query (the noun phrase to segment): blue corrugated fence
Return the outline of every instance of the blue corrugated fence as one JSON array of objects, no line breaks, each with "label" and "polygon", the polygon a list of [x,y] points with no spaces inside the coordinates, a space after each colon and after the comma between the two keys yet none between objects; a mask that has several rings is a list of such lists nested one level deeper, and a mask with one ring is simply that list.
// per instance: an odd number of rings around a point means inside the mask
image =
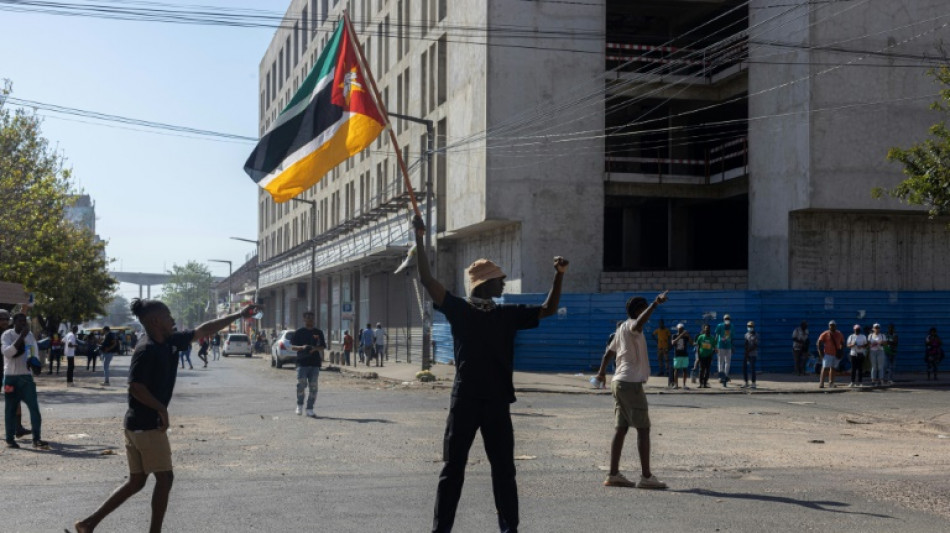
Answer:
[{"label": "blue corrugated fence", "polygon": [[[822,291],[683,291],[670,293],[670,300],[654,313],[646,328],[652,368],[657,369],[655,342],[650,334],[662,318],[671,330],[681,321],[694,338],[704,322],[708,322],[714,328],[728,312],[731,316],[737,340],[744,335],[748,320],[754,321],[760,337],[759,371],[791,372],[793,367],[791,344],[791,332],[804,319],[809,325],[812,352],[819,334],[826,329],[829,320],[834,319],[847,337],[855,323],[865,327],[880,322],[884,333],[892,322],[899,337],[898,371],[924,371],[923,344],[929,327],[937,327],[939,332],[946,332],[950,323],[950,292]],[[520,332],[516,338],[515,369],[525,371],[587,372],[598,366],[608,337],[618,321],[625,318],[624,305],[629,296],[639,295],[651,300],[656,294],[610,293],[606,294],[563,294],[560,303],[561,312],[542,321],[539,328]],[[436,311],[433,335],[436,345],[436,361],[448,364],[454,358],[450,328],[443,315]],[[541,304],[546,294],[508,294],[503,303]],[[740,344],[733,354],[733,374],[741,373],[741,361],[744,350]]]}]

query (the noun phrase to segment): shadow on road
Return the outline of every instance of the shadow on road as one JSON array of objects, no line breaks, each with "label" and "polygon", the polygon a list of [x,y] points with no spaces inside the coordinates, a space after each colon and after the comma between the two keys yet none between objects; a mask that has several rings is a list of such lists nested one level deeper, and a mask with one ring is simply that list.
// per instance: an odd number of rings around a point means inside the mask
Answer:
[{"label": "shadow on road", "polygon": [[[41,450],[33,448],[28,445],[21,445],[21,449],[15,451],[21,453],[25,451],[40,454],[51,454],[74,459],[101,459],[118,455],[116,447],[112,446],[63,444],[51,441],[49,450]],[[111,453],[103,453],[103,452],[111,451]]]},{"label": "shadow on road", "polygon": [[39,399],[41,410],[44,406],[66,404],[117,403],[123,403],[127,401],[128,395],[127,391],[125,387],[118,388],[114,388],[95,390],[94,393],[72,392],[76,389],[71,389],[68,391],[43,391]]},{"label": "shadow on road", "polygon": [[317,420],[329,420],[349,422],[354,422],[363,424],[368,423],[372,423],[393,424],[394,422],[390,420],[384,419],[368,418],[364,419],[360,418],[345,418],[341,417],[319,416],[309,417]]},{"label": "shadow on road", "polygon": [[818,501],[802,500],[788,497],[759,494],[739,493],[731,493],[721,492],[704,489],[690,489],[688,490],[676,490],[672,492],[719,498],[724,498],[752,500],[775,503],[782,503],[804,507],[810,509],[835,513],[861,515],[879,518],[895,518],[889,515],[854,511],[849,511],[841,509],[851,504],[841,502],[829,501]]}]

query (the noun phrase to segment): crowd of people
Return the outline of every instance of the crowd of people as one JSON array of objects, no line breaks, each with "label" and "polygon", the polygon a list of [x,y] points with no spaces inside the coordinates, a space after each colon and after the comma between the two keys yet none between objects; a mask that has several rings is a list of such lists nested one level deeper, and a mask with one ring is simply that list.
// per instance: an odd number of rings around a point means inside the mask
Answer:
[{"label": "crowd of people", "polygon": [[[820,388],[837,386],[834,377],[850,375],[849,387],[860,387],[866,383],[871,386],[885,386],[893,384],[896,369],[899,337],[893,324],[889,325],[885,334],[878,323],[865,327],[855,323],[852,335],[845,337],[833,319],[828,324],[828,328],[817,337],[814,354],[810,350],[811,338],[807,322],[803,321],[792,332],[792,360],[795,375],[818,374]],[[668,376],[668,388],[689,390],[688,378],[700,388],[708,388],[714,355],[716,359],[716,376],[722,387],[727,387],[732,380],[730,376],[732,357],[736,348],[741,346],[744,352],[742,362],[743,388],[756,389],[756,371],[760,345],[760,339],[753,321],[747,322],[745,332],[741,338],[734,337],[731,318],[728,313],[714,329],[708,324],[703,324],[700,332],[693,338],[682,323],[677,324],[675,332],[670,330],[661,319],[652,334],[656,342],[656,350],[660,376]],[[944,356],[941,340],[935,328],[931,328],[924,342],[924,353],[928,380],[937,380],[939,368]],[[693,363],[690,371],[689,357],[691,347],[694,355]]]}]

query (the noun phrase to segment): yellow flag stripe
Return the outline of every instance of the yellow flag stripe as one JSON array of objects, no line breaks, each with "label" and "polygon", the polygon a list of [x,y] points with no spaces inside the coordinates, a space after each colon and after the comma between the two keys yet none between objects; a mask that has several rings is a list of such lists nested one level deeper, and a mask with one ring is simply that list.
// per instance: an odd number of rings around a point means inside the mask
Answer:
[{"label": "yellow flag stripe", "polygon": [[383,130],[383,126],[374,119],[362,114],[353,114],[334,136],[313,152],[296,162],[270,181],[264,188],[271,194],[275,202],[282,203],[298,195],[318,182],[330,171],[345,160],[370,145]]}]

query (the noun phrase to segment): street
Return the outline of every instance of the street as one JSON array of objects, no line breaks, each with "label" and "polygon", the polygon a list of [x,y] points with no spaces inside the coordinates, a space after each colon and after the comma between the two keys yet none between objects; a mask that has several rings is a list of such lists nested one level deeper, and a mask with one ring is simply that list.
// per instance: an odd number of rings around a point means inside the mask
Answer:
[{"label": "street", "polygon": [[[933,532],[950,530],[950,484],[945,469],[950,461],[950,420],[946,390],[930,388],[830,394],[649,395],[653,428],[652,471],[671,488],[661,492],[603,487],[613,422],[613,401],[604,395],[523,393],[513,406],[522,532],[619,531],[888,531]],[[294,416],[296,374],[292,368],[273,369],[266,358],[223,358],[202,369],[180,371],[170,411],[175,480],[164,530],[177,532],[292,531],[421,532],[430,527],[449,390],[418,384],[409,386],[334,372],[322,372],[315,419]],[[3,532],[58,532],[93,511],[128,474],[121,431],[126,399],[125,386],[99,387],[100,378],[80,370],[78,387],[66,389],[63,377],[38,377],[44,439],[51,441],[53,451],[5,450],[0,455],[3,475],[0,494],[7,510]],[[479,437],[473,446],[455,531],[486,532],[496,530],[489,467]],[[123,532],[147,530],[151,483],[101,524],[99,532]],[[639,475],[634,432],[630,432],[620,467],[631,479]],[[115,359],[113,384],[124,383],[129,356]]]}]

